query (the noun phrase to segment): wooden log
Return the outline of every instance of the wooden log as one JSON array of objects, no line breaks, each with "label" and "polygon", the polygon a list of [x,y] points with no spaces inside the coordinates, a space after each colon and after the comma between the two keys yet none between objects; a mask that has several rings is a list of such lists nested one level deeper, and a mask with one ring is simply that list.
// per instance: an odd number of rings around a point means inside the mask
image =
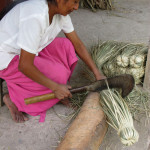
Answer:
[{"label": "wooden log", "polygon": [[99,98],[99,94],[95,92],[91,92],[87,97],[78,115],[69,128],[63,140],[62,141],[56,149],[57,150],[98,150],[103,139],[106,133],[107,129],[108,126],[106,122],[106,118],[102,109],[100,105]]}]

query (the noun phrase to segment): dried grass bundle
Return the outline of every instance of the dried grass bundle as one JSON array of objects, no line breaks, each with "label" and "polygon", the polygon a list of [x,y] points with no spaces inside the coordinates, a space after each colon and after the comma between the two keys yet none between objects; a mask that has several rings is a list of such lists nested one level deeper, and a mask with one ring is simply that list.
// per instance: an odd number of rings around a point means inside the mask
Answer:
[{"label": "dried grass bundle", "polygon": [[97,9],[110,10],[112,9],[112,0],[81,0],[80,3],[81,7],[86,8],[92,9],[92,11],[96,11]]},{"label": "dried grass bundle", "polygon": [[133,123],[132,115],[131,114],[126,103],[119,93],[115,90],[113,91],[109,89],[109,90],[102,91],[100,94],[101,98],[100,102],[102,105],[104,111],[108,119],[108,124],[114,128],[119,136],[122,143],[127,146],[130,146],[138,141],[139,137],[139,135],[137,131],[135,129]]},{"label": "dried grass bundle", "polygon": [[148,50],[148,46],[147,46],[143,44],[117,42],[115,41],[110,41],[102,42],[100,41],[99,43],[94,45],[91,49],[91,55],[97,66],[107,77],[111,77],[116,75],[125,74],[132,74],[135,79],[136,84],[140,84],[144,75],[146,58]]}]

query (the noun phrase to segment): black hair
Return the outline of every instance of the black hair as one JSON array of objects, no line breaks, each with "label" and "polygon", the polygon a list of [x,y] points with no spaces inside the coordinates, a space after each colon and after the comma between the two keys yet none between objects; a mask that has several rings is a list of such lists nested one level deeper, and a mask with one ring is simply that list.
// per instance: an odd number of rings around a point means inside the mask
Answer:
[{"label": "black hair", "polygon": [[[7,5],[9,6],[4,7],[2,11],[0,13],[0,20],[14,7],[18,4],[23,3],[21,2],[29,1],[27,0],[16,0],[11,2]],[[49,2],[55,5],[57,5],[57,4],[56,0],[47,0],[47,2]]]},{"label": "black hair", "polygon": [[14,7],[18,4],[24,2],[25,1],[29,1],[27,0],[17,0],[15,1],[10,2],[6,7],[2,8],[4,9],[0,12],[0,20]]}]

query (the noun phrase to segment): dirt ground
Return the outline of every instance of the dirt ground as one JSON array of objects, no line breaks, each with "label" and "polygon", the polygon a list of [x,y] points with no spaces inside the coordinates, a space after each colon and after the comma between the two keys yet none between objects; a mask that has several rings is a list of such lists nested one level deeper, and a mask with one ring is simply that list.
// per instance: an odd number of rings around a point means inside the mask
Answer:
[{"label": "dirt ground", "polygon": [[[81,39],[85,44],[88,48],[94,43],[98,41],[98,39],[103,40],[111,40],[132,42],[149,44],[148,43],[150,36],[150,0],[115,0],[114,5],[115,9],[111,11],[104,11],[100,10],[94,13],[89,10],[85,9],[80,9],[72,13],[71,16],[75,29]],[[54,107],[47,111],[46,121],[43,123],[38,123],[39,116],[34,117],[29,115],[29,121],[21,124],[17,124],[13,122],[9,113],[8,109],[4,105],[0,110],[0,150],[55,150],[55,149],[63,137],[69,126],[69,117],[73,110],[64,106],[60,104],[54,105]],[[138,120],[134,122],[136,128],[139,133],[140,137],[138,143],[137,143],[130,147],[126,147],[122,145],[115,130],[109,127],[108,132],[99,150],[150,150],[150,124],[146,123],[146,118],[143,116],[137,116]],[[71,79],[71,84],[73,84],[81,82],[77,74],[81,71],[80,65],[78,65]],[[58,36],[63,36],[62,33]]]}]

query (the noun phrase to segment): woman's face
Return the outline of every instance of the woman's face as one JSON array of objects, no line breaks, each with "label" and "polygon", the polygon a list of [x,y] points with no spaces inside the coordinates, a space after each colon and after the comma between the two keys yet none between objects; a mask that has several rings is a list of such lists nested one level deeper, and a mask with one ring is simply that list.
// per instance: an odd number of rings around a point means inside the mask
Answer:
[{"label": "woman's face", "polygon": [[67,16],[65,15],[69,14],[75,10],[77,10],[79,6],[79,0],[58,0],[57,6],[58,6],[59,13],[62,15]]}]

